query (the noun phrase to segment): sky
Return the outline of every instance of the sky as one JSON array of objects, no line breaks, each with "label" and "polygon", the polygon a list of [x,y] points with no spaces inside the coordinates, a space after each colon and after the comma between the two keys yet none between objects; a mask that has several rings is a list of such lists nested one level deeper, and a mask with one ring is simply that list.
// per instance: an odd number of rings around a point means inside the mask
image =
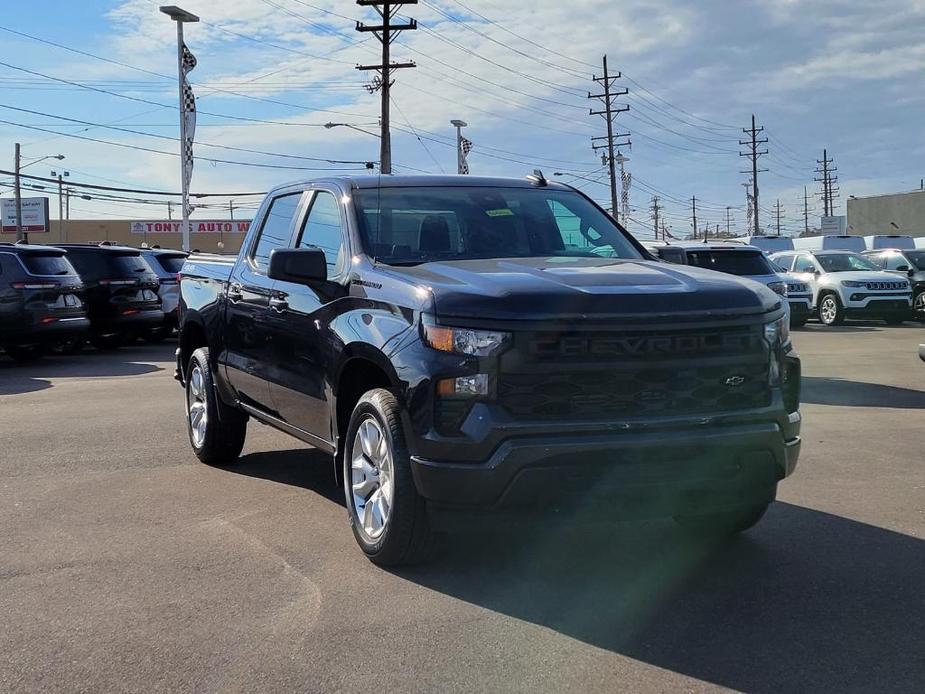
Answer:
[{"label": "sky", "polygon": [[[691,196],[697,196],[699,223],[725,226],[728,206],[732,230],[745,232],[747,161],[739,142],[754,113],[768,140],[759,178],[761,225],[775,229],[774,206],[780,199],[785,234],[803,229],[803,191],[818,192],[814,169],[824,147],[837,164],[840,192],[835,211],[844,215],[846,197],[917,189],[925,171],[925,0],[694,0],[534,0],[528,4],[494,0],[422,0],[400,14],[418,20],[418,30],[403,33],[392,46],[393,58],[418,64],[395,74],[392,111],[394,172],[455,173],[455,132],[450,119],[466,120],[471,173],[521,177],[538,168],[609,205],[606,171],[590,140],[607,132],[603,118],[588,114],[604,54],[628,94],[617,101],[630,109],[616,117],[616,129],[629,133],[633,146],[622,149],[631,175],[629,229],[642,238],[652,237],[651,203],[657,194],[673,236],[691,233]],[[381,49],[375,36],[355,31],[356,20],[376,24],[375,10],[345,0],[182,0],[181,6],[203,20],[186,28],[186,43],[199,61],[191,76],[199,110],[193,191],[214,193],[257,192],[290,180],[362,171],[362,162],[378,160],[379,95],[366,90],[371,73],[356,70],[357,63],[377,63]],[[64,168],[71,181],[149,190],[179,190],[175,23],[158,11],[158,0],[35,0],[5,6],[0,22],[0,151],[12,169],[14,142],[22,143],[24,164],[53,153],[67,158],[30,164],[24,172],[41,177]],[[133,200],[104,199],[94,192],[90,200],[72,197],[71,218],[166,219],[167,206],[139,193]],[[199,219],[227,217],[231,198],[236,217],[247,217],[258,197],[211,197],[193,213]],[[821,201],[811,200],[811,226],[821,213]],[[0,174],[0,192],[9,198],[9,176]]]}]

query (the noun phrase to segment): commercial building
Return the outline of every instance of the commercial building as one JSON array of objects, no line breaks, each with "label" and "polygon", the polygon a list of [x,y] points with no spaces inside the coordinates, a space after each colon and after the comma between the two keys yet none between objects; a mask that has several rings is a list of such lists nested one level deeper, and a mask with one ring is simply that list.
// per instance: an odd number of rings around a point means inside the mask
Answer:
[{"label": "commercial building", "polygon": [[862,197],[850,196],[847,201],[847,233],[854,235],[898,234],[912,236],[925,236],[925,190],[917,190],[912,192]]},{"label": "commercial building", "polygon": [[[119,245],[140,246],[145,243],[149,246],[158,245],[163,248],[181,249],[182,243],[179,220],[119,220],[103,219],[81,220],[70,219],[63,222],[52,220],[46,232],[29,231],[28,236],[29,242],[50,245],[63,242],[78,243],[98,243],[104,241]],[[250,224],[250,220],[204,220],[192,219],[191,248],[206,252],[237,253]],[[0,237],[0,241],[15,241],[15,234],[3,233]]]}]

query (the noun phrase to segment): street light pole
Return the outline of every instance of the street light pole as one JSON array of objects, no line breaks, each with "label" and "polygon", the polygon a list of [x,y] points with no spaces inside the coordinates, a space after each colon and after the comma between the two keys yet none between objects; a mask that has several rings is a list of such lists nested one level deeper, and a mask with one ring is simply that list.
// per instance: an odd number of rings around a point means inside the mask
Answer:
[{"label": "street light pole", "polygon": [[58,183],[59,230],[59,242],[65,242],[66,240],[64,225],[63,177],[69,177],[69,171],[64,171],[60,173],[53,171],[51,173],[52,177],[57,177]]},{"label": "street light pole", "polygon": [[465,173],[463,145],[462,128],[468,125],[466,122],[458,119],[451,120],[451,125],[455,126],[457,134],[457,173],[461,175]]},{"label": "street light pole", "polygon": [[194,23],[199,21],[199,17],[176,6],[161,6],[159,10],[173,19],[177,25],[177,56],[180,132],[181,197],[182,231],[182,250],[189,252],[191,247],[190,240],[189,201],[189,188],[186,174],[187,170],[186,152],[187,132],[183,85],[184,81],[183,60],[183,48],[184,44],[183,25],[187,22]]},{"label": "street light pole", "polygon": [[16,233],[17,241],[25,241],[26,239],[22,225],[22,210],[21,187],[20,171],[21,165],[21,145],[17,142],[15,145],[15,173],[14,178],[16,217]]}]

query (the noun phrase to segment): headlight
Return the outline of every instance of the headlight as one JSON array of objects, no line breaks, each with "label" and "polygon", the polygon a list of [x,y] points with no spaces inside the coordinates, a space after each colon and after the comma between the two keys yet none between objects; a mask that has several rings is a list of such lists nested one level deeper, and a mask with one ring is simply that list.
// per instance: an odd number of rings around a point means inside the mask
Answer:
[{"label": "headlight", "polygon": [[769,345],[773,348],[780,346],[786,346],[790,341],[789,321],[786,315],[764,326],[764,336]]},{"label": "headlight", "polygon": [[441,351],[483,357],[491,356],[498,353],[504,349],[511,339],[511,334],[503,332],[475,330],[471,329],[441,327],[429,325],[423,325],[423,334],[425,341],[431,348]]},{"label": "headlight", "polygon": [[862,281],[851,281],[845,280],[840,283],[844,286],[851,288],[862,288],[862,287],[866,288],[867,283]]},{"label": "headlight", "polygon": [[788,294],[788,288],[786,282],[772,282],[767,284],[768,288],[770,289],[779,295],[786,297]]}]

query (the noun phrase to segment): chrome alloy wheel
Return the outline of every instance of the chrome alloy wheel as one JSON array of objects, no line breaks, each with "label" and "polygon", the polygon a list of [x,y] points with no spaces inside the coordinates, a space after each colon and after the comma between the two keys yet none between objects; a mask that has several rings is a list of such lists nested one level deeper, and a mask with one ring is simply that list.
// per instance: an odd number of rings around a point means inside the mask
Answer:
[{"label": "chrome alloy wheel", "polygon": [[350,490],[355,512],[366,535],[374,540],[382,535],[388,522],[393,501],[394,489],[394,468],[390,446],[377,420],[373,416],[368,416],[361,421],[354,439],[352,450]]},{"label": "chrome alloy wheel", "polygon": [[202,447],[205,440],[208,421],[207,402],[207,395],[204,384],[203,374],[200,366],[196,365],[192,370],[189,377],[187,387],[188,418],[190,430],[194,445],[197,449]]},{"label": "chrome alloy wheel", "polygon": [[829,295],[823,299],[820,308],[820,317],[823,323],[830,324],[834,322],[836,318],[838,309],[836,300],[833,296]]}]

